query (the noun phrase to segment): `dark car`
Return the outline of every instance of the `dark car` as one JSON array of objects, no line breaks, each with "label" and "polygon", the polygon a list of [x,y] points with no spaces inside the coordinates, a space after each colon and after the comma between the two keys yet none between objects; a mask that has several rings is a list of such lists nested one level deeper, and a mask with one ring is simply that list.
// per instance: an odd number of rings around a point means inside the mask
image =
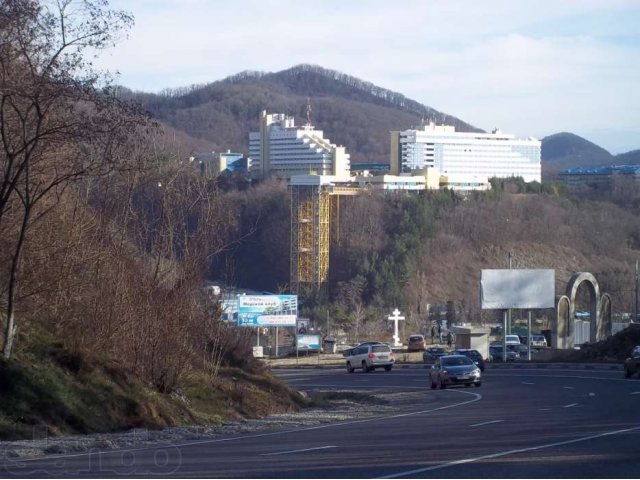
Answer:
[{"label": "dark car", "polygon": [[426,363],[433,363],[439,358],[449,353],[442,347],[428,347],[423,353],[423,361]]},{"label": "dark car", "polygon": [[626,359],[624,365],[624,374],[625,378],[630,378],[631,376],[640,372],[640,345],[634,348],[632,352],[631,356]]},{"label": "dark car", "polygon": [[429,371],[430,385],[432,389],[439,387],[443,389],[450,385],[462,385],[469,386],[473,384],[477,387],[481,387],[481,372],[477,365],[466,355],[446,355],[437,359],[437,360]]},{"label": "dark car", "polygon": [[[502,345],[491,345],[489,348],[489,353],[492,362],[503,362],[503,349]],[[516,352],[507,349],[507,354],[506,358],[507,362],[517,360],[519,356]]]},{"label": "dark car", "polygon": [[479,351],[472,349],[458,349],[454,351],[453,350],[452,354],[457,354],[464,355],[470,358],[478,367],[481,371],[485,371],[485,363],[484,359]]},{"label": "dark car", "polygon": [[521,344],[519,345],[507,345],[507,349],[510,351],[515,352],[519,357],[526,358],[528,355],[528,349],[526,345]]}]

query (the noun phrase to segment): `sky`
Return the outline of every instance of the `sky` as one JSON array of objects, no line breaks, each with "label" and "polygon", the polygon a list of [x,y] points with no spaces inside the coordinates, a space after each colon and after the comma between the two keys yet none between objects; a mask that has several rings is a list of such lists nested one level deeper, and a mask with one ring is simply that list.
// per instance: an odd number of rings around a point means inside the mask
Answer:
[{"label": "sky", "polygon": [[246,70],[276,72],[304,63],[336,70],[393,91],[488,131],[496,127],[507,133],[538,138],[564,131],[575,133],[616,154],[640,148],[640,0],[321,0],[313,2],[290,0],[110,0],[111,7],[132,12],[136,22],[126,38],[94,62],[99,67],[116,74],[117,82],[134,90],[150,92],[217,81]]}]

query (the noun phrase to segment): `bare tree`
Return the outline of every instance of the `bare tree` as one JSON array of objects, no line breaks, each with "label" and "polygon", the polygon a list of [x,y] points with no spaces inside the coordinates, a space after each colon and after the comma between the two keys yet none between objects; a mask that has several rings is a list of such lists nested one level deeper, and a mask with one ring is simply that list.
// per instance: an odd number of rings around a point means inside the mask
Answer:
[{"label": "bare tree", "polygon": [[[126,108],[113,96],[109,95],[102,77],[92,71],[87,55],[111,45],[118,35],[131,25],[132,19],[127,13],[109,10],[105,0],[59,0],[52,2],[33,0],[3,0],[0,4],[0,159],[0,228],[11,235],[11,253],[1,267],[0,301],[4,318],[3,356],[10,359],[16,331],[15,312],[22,257],[26,238],[32,222],[55,206],[55,202],[47,204],[47,208],[37,210],[43,199],[57,198],[73,181],[92,175],[104,174],[115,168],[125,167],[113,153],[133,126],[140,124],[143,118],[132,109]],[[14,225],[6,226],[9,214]]]}]

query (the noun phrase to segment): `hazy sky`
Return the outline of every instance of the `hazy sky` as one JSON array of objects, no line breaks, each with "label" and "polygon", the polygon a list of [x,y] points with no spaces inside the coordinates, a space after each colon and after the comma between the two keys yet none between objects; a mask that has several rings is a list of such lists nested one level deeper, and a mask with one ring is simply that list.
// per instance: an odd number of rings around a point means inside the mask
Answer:
[{"label": "hazy sky", "polygon": [[640,148],[640,0],[318,0],[312,3],[299,0],[111,0],[114,7],[130,11],[137,20],[127,39],[99,59],[98,65],[120,74],[118,82],[132,89],[153,92],[166,88],[213,82],[245,70],[276,72],[305,62],[336,70],[394,91],[486,130],[497,126],[505,132],[540,138],[561,131],[571,131],[615,153]]}]

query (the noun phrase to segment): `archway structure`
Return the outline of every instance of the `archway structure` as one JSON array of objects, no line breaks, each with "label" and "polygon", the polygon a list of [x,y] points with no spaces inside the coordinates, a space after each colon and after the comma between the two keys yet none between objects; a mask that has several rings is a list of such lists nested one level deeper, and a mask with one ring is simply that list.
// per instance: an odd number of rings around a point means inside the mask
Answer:
[{"label": "archway structure", "polygon": [[588,290],[590,299],[589,304],[590,317],[589,336],[589,341],[599,341],[611,335],[611,323],[612,303],[611,296],[606,293],[601,295],[597,279],[589,272],[577,272],[572,276],[567,285],[566,294],[559,298],[556,305],[556,348],[574,348],[574,343],[576,304],[576,295],[580,287],[585,284]]}]

